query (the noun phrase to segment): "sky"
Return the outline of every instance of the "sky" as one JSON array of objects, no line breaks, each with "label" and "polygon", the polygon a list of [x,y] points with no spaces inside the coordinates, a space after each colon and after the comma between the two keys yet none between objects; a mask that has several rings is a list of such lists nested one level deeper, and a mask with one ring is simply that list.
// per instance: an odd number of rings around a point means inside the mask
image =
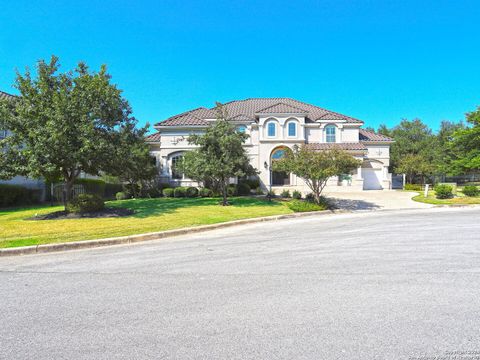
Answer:
[{"label": "sky", "polygon": [[361,119],[368,126],[376,128],[379,124],[396,125],[402,119],[420,118],[435,130],[442,120],[460,121],[480,104],[480,0],[390,0],[254,1],[165,0],[155,1],[93,1],[3,0],[0,13],[0,90],[16,94],[12,86],[17,68],[22,73],[27,65],[33,69],[38,59],[49,59],[52,53],[60,57],[61,71],[72,69],[80,61],[85,61],[92,70],[98,70],[101,64],[107,65],[112,78],[129,101],[140,124],[153,124],[170,116],[201,106],[212,107],[216,101],[224,102],[254,97],[290,97]]}]

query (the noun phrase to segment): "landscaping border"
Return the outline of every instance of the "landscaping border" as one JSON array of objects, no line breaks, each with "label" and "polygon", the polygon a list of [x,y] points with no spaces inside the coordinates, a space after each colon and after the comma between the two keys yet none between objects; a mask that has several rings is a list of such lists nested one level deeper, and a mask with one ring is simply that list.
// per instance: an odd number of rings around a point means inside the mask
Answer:
[{"label": "landscaping border", "polygon": [[126,236],[110,238],[51,244],[44,244],[20,247],[8,248],[0,249],[0,257],[11,256],[25,255],[83,249],[125,244],[130,244],[139,242],[156,240],[160,239],[201,232],[230,227],[238,225],[249,224],[286,219],[310,216],[321,215],[328,213],[332,214],[341,211],[335,210],[324,210],[320,211],[298,213],[278,215],[263,217],[244,219],[194,227],[183,228],[164,231]]}]

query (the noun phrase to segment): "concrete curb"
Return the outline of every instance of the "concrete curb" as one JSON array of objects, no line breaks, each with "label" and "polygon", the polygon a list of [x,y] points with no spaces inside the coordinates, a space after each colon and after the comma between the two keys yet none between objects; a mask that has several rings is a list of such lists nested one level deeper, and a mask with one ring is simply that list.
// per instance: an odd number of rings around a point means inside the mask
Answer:
[{"label": "concrete curb", "polygon": [[120,237],[70,242],[66,243],[45,244],[21,247],[9,248],[0,249],[0,257],[37,254],[42,253],[56,252],[99,247],[123,244],[129,244],[139,242],[155,240],[189,234],[203,232],[223,228],[246,224],[250,224],[271,221],[319,215],[338,213],[344,211],[331,210],[297,213],[238,220],[208,225],[157,232]]}]

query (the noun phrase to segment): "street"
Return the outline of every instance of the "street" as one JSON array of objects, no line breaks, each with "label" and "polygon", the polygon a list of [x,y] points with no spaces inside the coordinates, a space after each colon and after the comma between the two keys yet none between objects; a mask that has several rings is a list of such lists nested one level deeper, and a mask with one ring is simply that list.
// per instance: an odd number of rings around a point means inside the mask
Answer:
[{"label": "street", "polygon": [[444,354],[476,350],[480,359],[480,208],[427,209],[336,214],[254,224],[139,244],[19,257],[0,258],[0,359],[351,359],[420,359],[424,356],[451,356]]}]

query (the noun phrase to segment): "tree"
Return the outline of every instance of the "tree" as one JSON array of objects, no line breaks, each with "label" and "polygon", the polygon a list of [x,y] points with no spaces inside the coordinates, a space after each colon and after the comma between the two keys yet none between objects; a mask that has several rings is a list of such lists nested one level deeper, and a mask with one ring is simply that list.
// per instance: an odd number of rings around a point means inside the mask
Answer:
[{"label": "tree", "polygon": [[472,126],[455,131],[452,137],[451,148],[455,155],[455,159],[452,163],[456,168],[456,173],[469,173],[480,170],[480,105],[476,110],[467,114],[467,122]]},{"label": "tree", "polygon": [[15,87],[20,91],[20,96],[12,101],[0,103],[0,118],[4,119],[4,126],[12,131],[12,135],[3,140],[2,149],[3,155],[0,161],[0,176],[6,178],[16,175],[21,175],[36,178],[43,178],[48,181],[56,181],[60,178],[65,182],[64,203],[70,199],[75,179],[83,172],[96,175],[116,168],[116,148],[119,143],[119,133],[122,128],[132,129],[136,122],[128,103],[121,95],[121,91],[110,82],[111,78],[103,64],[98,72],[90,72],[86,64],[81,62],[73,71],[58,74],[59,66],[58,57],[52,56],[50,62],[40,61],[36,65],[37,75],[33,78],[27,67],[24,75],[17,72]]},{"label": "tree", "polygon": [[116,147],[115,159],[116,159],[115,169],[111,169],[110,174],[116,176],[126,185],[128,192],[137,198],[144,190],[156,185],[155,183],[158,173],[158,169],[155,162],[155,158],[151,156],[149,147],[145,140],[146,128],[138,129],[132,124],[128,124],[119,131],[119,143]]},{"label": "tree", "polygon": [[436,136],[436,156],[435,163],[437,171],[442,174],[452,175],[458,172],[458,170],[455,165],[454,160],[456,159],[455,148],[451,147],[455,132],[466,128],[462,121],[457,123],[448,121],[442,121],[438,132]]},{"label": "tree", "polygon": [[[415,176],[419,175],[420,176],[425,177],[433,174],[435,170],[435,166],[420,154],[406,154],[400,161],[396,169],[397,172],[406,174],[408,184],[409,183],[413,183]],[[423,178],[422,181],[424,182]]]},{"label": "tree", "polygon": [[312,192],[316,203],[320,203],[321,199],[321,194],[329,178],[349,173],[361,165],[361,161],[356,159],[345,151],[337,148],[326,151],[319,151],[313,150],[305,146],[299,147],[295,146],[293,151],[288,151],[282,159],[276,160],[273,164],[274,171],[283,171],[294,174],[303,179]]},{"label": "tree", "polygon": [[227,120],[228,116],[221,103],[217,103],[216,109],[217,113],[217,121],[208,127],[204,135],[198,135],[196,134],[189,136],[188,143],[197,145],[199,148],[186,153],[181,163],[182,169],[186,176],[199,182],[209,181],[217,186],[223,198],[222,203],[223,206],[228,206],[227,191],[230,178],[239,177],[256,174],[255,170],[250,164],[249,158],[242,144],[248,139],[248,135],[237,131]]}]

